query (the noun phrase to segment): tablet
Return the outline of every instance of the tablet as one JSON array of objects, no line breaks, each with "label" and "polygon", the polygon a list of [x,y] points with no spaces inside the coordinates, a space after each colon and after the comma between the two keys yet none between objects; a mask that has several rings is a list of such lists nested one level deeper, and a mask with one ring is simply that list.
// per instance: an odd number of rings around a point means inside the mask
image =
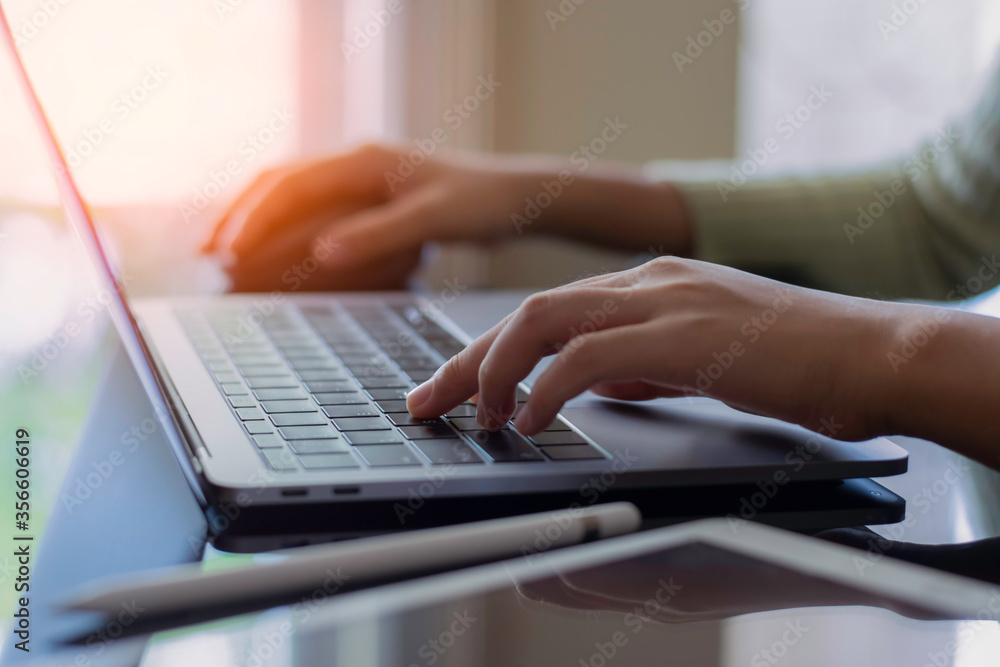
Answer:
[{"label": "tablet", "polygon": [[669,665],[930,665],[934,666],[992,664],[1000,650],[1000,592],[990,585],[895,560],[883,550],[862,551],[759,525],[715,518],[549,553],[540,551],[518,559],[322,600],[305,598],[299,603],[215,626],[153,639],[143,665],[178,665],[211,658],[213,664],[294,665],[519,667]]}]

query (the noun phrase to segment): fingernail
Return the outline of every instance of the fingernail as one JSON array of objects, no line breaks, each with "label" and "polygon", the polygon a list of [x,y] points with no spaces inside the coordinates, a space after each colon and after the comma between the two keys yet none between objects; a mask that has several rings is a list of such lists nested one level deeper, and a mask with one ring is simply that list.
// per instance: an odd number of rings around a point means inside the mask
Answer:
[{"label": "fingernail", "polygon": [[236,266],[238,262],[235,254],[228,251],[217,253],[219,265],[225,270],[229,270]]},{"label": "fingernail", "polygon": [[411,413],[423,406],[429,401],[433,393],[433,380],[428,380],[409,392],[406,397],[407,407]]},{"label": "fingernail", "polygon": [[485,429],[490,430],[498,430],[501,424],[498,413],[495,409],[479,405],[477,408],[477,423]]}]

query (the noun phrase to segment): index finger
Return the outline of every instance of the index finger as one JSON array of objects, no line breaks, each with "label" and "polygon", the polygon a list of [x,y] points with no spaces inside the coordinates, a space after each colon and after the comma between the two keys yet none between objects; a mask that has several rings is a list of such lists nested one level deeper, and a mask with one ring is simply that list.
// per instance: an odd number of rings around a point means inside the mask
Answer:
[{"label": "index finger", "polygon": [[262,172],[243,190],[216,221],[209,237],[201,247],[201,252],[208,253],[219,249],[222,238],[229,228],[229,222],[235,211],[243,209],[250,205],[272,186],[276,180],[283,174],[283,170]]},{"label": "index finger", "polygon": [[478,372],[481,364],[493,343],[509,322],[513,314],[511,314],[450,359],[436,371],[432,378],[411,391],[407,396],[407,408],[414,417],[423,418],[432,418],[437,417],[465,401],[478,392]]},{"label": "index finger", "polygon": [[230,208],[220,222],[220,227],[235,226],[238,230],[231,248],[238,254],[248,254],[267,241],[274,230],[292,220],[313,216],[336,204],[351,200],[376,198],[381,189],[379,166],[381,153],[378,149],[363,147],[351,152],[333,157],[299,163],[276,171],[252,185]]}]

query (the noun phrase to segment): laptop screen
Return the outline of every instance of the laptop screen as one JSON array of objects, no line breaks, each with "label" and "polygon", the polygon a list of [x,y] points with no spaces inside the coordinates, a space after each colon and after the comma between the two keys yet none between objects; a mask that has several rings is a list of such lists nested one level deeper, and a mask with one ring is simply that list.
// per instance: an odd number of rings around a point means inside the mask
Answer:
[{"label": "laptop screen", "polygon": [[51,125],[28,75],[17,48],[4,10],[0,6],[0,38],[7,46],[11,55],[15,71],[26,97],[29,108],[45,146],[68,222],[83,245],[89,262],[95,273],[99,285],[108,290],[109,297],[107,306],[113,323],[121,338],[122,343],[180,464],[199,501],[204,504],[204,497],[197,476],[192,468],[179,431],[172,418],[167,401],[141,333],[129,307],[122,282],[116,274],[101,242],[100,235],[87,206],[81,196]]}]

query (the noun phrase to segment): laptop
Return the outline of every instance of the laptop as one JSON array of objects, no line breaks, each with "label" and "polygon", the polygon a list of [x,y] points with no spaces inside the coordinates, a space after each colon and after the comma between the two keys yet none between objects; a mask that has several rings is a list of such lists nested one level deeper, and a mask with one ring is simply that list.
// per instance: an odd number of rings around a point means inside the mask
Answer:
[{"label": "laptop", "polygon": [[[15,47],[3,11],[4,35],[50,157],[68,220],[82,242],[100,282],[110,291],[109,314],[167,440],[198,500],[219,529],[252,512],[277,522],[305,515],[288,509],[381,503],[402,528],[422,507],[433,505],[436,513],[461,512],[463,505],[481,507],[493,498],[569,497],[580,506],[603,501],[613,492],[616,500],[628,500],[631,491],[711,485],[748,488],[742,503],[759,509],[786,486],[898,474],[906,471],[907,453],[885,439],[846,444],[787,424],[744,416],[708,399],[663,402],[644,408],[587,398],[569,405],[542,433],[525,438],[511,424],[493,433],[477,426],[471,402],[433,420],[416,420],[405,411],[405,395],[469,342],[471,336],[423,298],[410,293],[304,294],[280,293],[130,301],[114,270]],[[524,403],[531,389],[522,384],[517,401]],[[328,520],[347,514],[333,510]]]}]

